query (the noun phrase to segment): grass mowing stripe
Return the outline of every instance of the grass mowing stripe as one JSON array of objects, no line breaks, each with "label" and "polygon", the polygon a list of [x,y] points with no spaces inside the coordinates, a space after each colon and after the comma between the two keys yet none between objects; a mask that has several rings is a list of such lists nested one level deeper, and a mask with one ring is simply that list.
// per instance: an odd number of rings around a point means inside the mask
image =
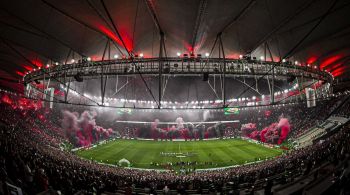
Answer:
[{"label": "grass mowing stripe", "polygon": [[118,161],[123,158],[126,158],[127,160],[131,160],[124,156],[126,154],[130,152],[129,145],[130,147],[133,143],[131,142],[126,145],[122,145],[125,143],[121,143],[116,146],[118,146],[117,150],[116,148],[112,148],[111,150],[107,150],[106,152],[102,154],[104,159],[111,161],[111,160]]},{"label": "grass mowing stripe", "polygon": [[242,150],[249,152],[247,151],[253,151],[254,154],[256,154],[257,158],[264,159],[270,155],[272,155],[270,154],[274,151],[269,151],[267,154],[264,150],[266,147],[258,145],[256,145],[260,147],[254,147],[256,148],[252,150],[252,149],[248,147],[250,146],[246,146],[242,147]]},{"label": "grass mowing stripe", "polygon": [[207,155],[209,159],[209,162],[215,162],[215,163],[223,161],[221,157],[222,156],[220,156],[214,152],[214,150],[208,147],[206,147],[205,150],[203,148],[203,154]]},{"label": "grass mowing stripe", "polygon": [[226,142],[225,144],[227,145],[227,147],[223,148],[220,148],[221,151],[226,154],[227,158],[231,160],[229,161],[233,160],[231,161],[235,163],[233,164],[239,164],[239,162],[238,162],[236,157],[238,157],[236,156],[240,154],[235,150],[231,150],[228,146],[229,146]]},{"label": "grass mowing stripe", "polygon": [[253,151],[247,151],[240,149],[243,147],[238,147],[232,148],[232,147],[229,149],[236,150],[238,154],[241,154],[239,155],[243,157],[241,158],[250,159],[255,157],[255,156],[249,153]]},{"label": "grass mowing stripe", "polygon": [[95,148],[93,148],[89,150],[86,150],[90,152],[91,151],[90,155],[93,159],[102,160],[108,160],[106,159],[105,158],[106,154],[111,153],[111,154],[115,154],[115,151],[120,149],[121,150],[123,148],[115,147],[120,143],[116,142],[110,142],[104,145],[100,145]]},{"label": "grass mowing stripe", "polygon": [[241,164],[245,162],[246,161],[241,159],[245,159],[250,158],[250,155],[246,153],[241,151],[240,149],[239,151],[239,148],[246,144],[245,142],[245,144],[241,143],[237,144],[233,147],[232,148],[230,144],[226,144],[225,152],[226,151],[230,151],[233,155],[229,157],[237,162],[237,164]]}]

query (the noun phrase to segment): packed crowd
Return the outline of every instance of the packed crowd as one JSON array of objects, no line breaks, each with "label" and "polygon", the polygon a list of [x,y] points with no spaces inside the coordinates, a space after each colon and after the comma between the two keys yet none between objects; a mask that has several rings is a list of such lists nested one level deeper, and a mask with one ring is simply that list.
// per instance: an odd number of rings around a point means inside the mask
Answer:
[{"label": "packed crowd", "polygon": [[[219,192],[229,181],[234,187],[245,182],[253,185],[255,181],[281,173],[300,172],[307,172],[325,161],[334,162],[344,159],[350,153],[350,127],[346,126],[337,133],[322,141],[306,148],[291,151],[287,154],[259,163],[221,170],[195,172],[185,175],[180,175],[170,172],[147,171],[106,166],[82,159],[69,152],[62,151],[59,144],[65,140],[64,134],[60,128],[48,120],[42,119],[37,115],[37,111],[22,110],[1,102],[0,113],[1,122],[0,135],[0,161],[1,177],[0,194],[6,194],[9,189],[5,182],[19,187],[28,194],[33,194],[50,189],[58,190],[65,194],[72,194],[79,191],[86,193],[99,193],[105,191],[113,192],[120,188],[141,187],[146,187],[152,190],[167,188],[176,189],[181,193],[184,189],[201,189],[210,187]],[[329,101],[338,101],[338,98]]]}]

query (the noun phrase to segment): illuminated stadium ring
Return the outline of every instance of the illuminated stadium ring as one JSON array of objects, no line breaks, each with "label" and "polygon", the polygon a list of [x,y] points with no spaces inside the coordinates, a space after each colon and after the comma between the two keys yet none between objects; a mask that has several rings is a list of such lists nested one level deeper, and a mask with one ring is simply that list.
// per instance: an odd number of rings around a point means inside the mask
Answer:
[{"label": "illuminated stadium ring", "polygon": [[272,62],[257,60],[235,59],[225,59],[225,61],[221,58],[190,58],[170,57],[168,58],[143,58],[121,59],[98,61],[91,61],[85,60],[70,64],[60,65],[54,65],[34,71],[29,72],[23,77],[24,83],[28,83],[36,81],[47,80],[51,78],[59,79],[79,77],[85,79],[96,79],[101,77],[101,75],[111,76],[126,75],[134,75],[139,74],[152,76],[163,75],[188,76],[200,76],[204,74],[213,75],[225,74],[226,77],[244,77],[253,78],[257,76],[270,75],[274,74],[274,79],[285,79],[291,77],[325,81],[330,83],[333,79],[331,74],[312,67],[294,65],[288,62],[278,63],[280,62]]},{"label": "illuminated stadium ring", "polygon": [[[294,65],[289,62],[269,62],[261,60],[249,59],[233,59],[213,58],[198,58],[170,57],[168,58],[136,58],[95,61],[84,58],[84,60],[64,65],[53,65],[30,72],[23,77],[24,83],[27,87],[27,92],[31,92],[31,89],[37,88],[35,84],[41,82],[48,87],[52,83],[60,84],[59,89],[57,85],[56,89],[63,91],[70,96],[58,101],[70,104],[91,105],[87,103],[81,103],[80,99],[74,104],[74,96],[79,96],[92,103],[96,106],[104,106],[118,108],[142,108],[195,109],[250,106],[265,105],[279,101],[286,104],[286,100],[298,91],[298,95],[302,94],[302,90],[307,87],[312,87],[316,88],[316,83],[320,89],[317,93],[325,97],[330,93],[329,89],[333,81],[333,76],[328,72],[320,70],[314,67]],[[153,77],[158,78],[169,77],[180,78],[184,76],[196,78],[206,78],[218,76],[222,81],[222,99],[187,102],[174,102],[174,104],[161,98],[156,100],[153,95],[153,100],[137,100],[119,99],[110,97],[106,97],[102,90],[102,86],[105,86],[108,79],[119,76],[132,77],[138,76],[139,74],[144,81],[144,77]],[[221,78],[227,78],[226,83],[230,83],[230,79],[237,80],[237,78],[251,78],[258,82],[264,77],[270,80],[286,80],[290,82],[297,81],[291,89],[286,89],[283,91],[270,91],[270,95],[264,95],[258,92],[261,97],[240,97],[234,98],[225,96],[225,79]],[[79,93],[70,87],[70,83],[79,82],[83,82],[94,79],[101,79],[101,96],[97,97],[84,92]],[[159,91],[163,93],[161,84],[163,79],[159,79]],[[253,90],[253,88],[243,81],[239,81]],[[45,99],[49,96],[44,95],[38,99]],[[33,97],[33,94],[26,93],[28,97]],[[38,90],[40,95],[46,92]],[[147,90],[150,90],[146,83]],[[68,103],[68,99],[73,101]]]}]

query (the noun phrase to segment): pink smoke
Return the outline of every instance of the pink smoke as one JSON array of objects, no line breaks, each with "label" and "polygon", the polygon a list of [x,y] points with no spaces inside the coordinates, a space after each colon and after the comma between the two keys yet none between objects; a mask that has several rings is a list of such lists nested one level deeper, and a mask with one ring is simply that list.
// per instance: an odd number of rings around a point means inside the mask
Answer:
[{"label": "pink smoke", "polygon": [[[84,111],[79,118],[79,113],[75,112],[71,112],[66,110],[67,111],[63,111],[63,114],[62,127],[66,132],[67,137],[76,139],[75,140],[77,145],[82,146],[88,146],[92,144],[92,143],[100,140],[99,139],[102,135],[104,138],[108,138],[113,133],[113,129],[109,128],[110,129],[106,129],[96,124],[95,118],[98,114],[95,112]],[[94,135],[95,132],[95,137]]]},{"label": "pink smoke", "polygon": [[271,123],[271,124],[260,131],[256,130],[256,125],[252,123],[244,124],[241,128],[243,136],[246,136],[252,139],[254,139],[258,140],[260,136],[260,141],[263,142],[275,143],[275,142],[278,138],[277,144],[281,144],[287,137],[290,131],[290,124],[287,118],[280,118],[279,122],[277,123]]},{"label": "pink smoke", "polygon": [[290,130],[290,126],[289,122],[287,118],[281,118],[277,126],[277,127],[281,129],[280,137],[278,141],[278,144],[280,144],[286,139],[288,135]]},{"label": "pink smoke", "polygon": [[246,123],[248,124],[243,124],[241,128],[241,129],[243,136],[247,136],[250,137],[250,134],[254,131],[256,130],[256,124],[254,123]]},{"label": "pink smoke", "polygon": [[265,134],[268,132],[269,128],[267,127],[266,127],[260,132],[261,140],[262,142],[266,142]]}]

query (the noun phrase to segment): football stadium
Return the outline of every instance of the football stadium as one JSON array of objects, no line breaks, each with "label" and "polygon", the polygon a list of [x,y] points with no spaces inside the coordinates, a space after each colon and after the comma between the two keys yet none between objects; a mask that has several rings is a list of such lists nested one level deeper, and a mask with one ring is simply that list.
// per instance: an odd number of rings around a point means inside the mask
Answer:
[{"label": "football stadium", "polygon": [[28,195],[33,194],[94,194],[98,195],[123,194],[274,194],[278,195],[291,194],[349,194],[350,190],[350,67],[350,32],[350,3],[345,0],[287,0],[283,1],[273,0],[186,0],[78,0],[74,1],[60,0],[0,1],[0,194]]}]

